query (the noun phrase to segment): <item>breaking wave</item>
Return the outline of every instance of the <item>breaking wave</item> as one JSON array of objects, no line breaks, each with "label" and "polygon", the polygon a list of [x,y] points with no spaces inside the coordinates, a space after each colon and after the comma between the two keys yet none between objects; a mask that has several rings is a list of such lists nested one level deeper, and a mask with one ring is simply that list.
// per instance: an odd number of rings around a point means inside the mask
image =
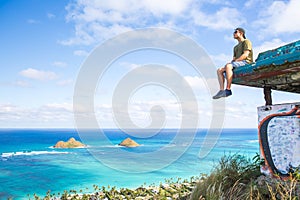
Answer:
[{"label": "breaking wave", "polygon": [[53,154],[68,154],[71,152],[67,152],[53,151],[21,151],[17,152],[13,152],[1,153],[1,157],[4,158],[6,158],[18,156],[32,156],[36,155]]}]

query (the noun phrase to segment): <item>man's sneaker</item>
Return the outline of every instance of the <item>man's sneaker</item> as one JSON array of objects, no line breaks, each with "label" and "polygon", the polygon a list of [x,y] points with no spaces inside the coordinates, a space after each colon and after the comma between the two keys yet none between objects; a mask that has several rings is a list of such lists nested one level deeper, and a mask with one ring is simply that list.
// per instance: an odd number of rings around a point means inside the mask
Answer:
[{"label": "man's sneaker", "polygon": [[220,90],[216,95],[211,98],[216,99],[218,99],[225,96],[226,95],[225,90]]},{"label": "man's sneaker", "polygon": [[213,95],[213,99],[218,99],[223,97],[227,97],[231,95],[232,95],[232,94],[231,90],[225,89],[227,90],[220,90],[214,97]]},{"label": "man's sneaker", "polygon": [[225,97],[229,97],[228,96],[232,95],[232,91],[227,89],[225,91]]}]

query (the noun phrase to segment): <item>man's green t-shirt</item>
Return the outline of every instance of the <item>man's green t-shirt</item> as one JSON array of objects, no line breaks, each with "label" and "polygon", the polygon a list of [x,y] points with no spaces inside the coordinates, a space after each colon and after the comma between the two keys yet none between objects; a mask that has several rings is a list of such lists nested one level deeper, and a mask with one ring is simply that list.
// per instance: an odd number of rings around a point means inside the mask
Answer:
[{"label": "man's green t-shirt", "polygon": [[237,58],[238,58],[243,54],[245,50],[249,50],[250,52],[248,56],[245,60],[247,63],[252,63],[253,61],[253,54],[251,41],[247,39],[246,39],[243,41],[238,43],[234,48],[234,57]]}]

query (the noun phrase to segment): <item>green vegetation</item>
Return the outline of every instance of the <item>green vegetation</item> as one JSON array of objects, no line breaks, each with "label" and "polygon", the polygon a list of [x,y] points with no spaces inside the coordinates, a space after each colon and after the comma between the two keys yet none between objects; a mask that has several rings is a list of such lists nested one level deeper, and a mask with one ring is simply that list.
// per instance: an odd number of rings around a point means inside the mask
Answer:
[{"label": "green vegetation", "polygon": [[218,164],[209,176],[203,177],[196,186],[190,198],[192,200],[232,200],[264,200],[268,199],[275,200],[279,199],[282,200],[300,200],[300,180],[299,173],[296,172],[290,175],[290,179],[285,181],[281,180],[278,178],[272,178],[261,175],[260,170],[260,166],[263,162],[260,158],[258,154],[251,160],[243,156],[236,154],[222,157]]},{"label": "green vegetation", "polygon": [[180,200],[245,200],[263,200],[267,199],[274,200],[300,200],[300,175],[298,171],[290,175],[289,179],[284,181],[277,178],[272,178],[261,175],[260,170],[260,165],[264,162],[260,158],[258,154],[251,160],[242,155],[234,154],[235,155],[223,156],[213,170],[210,175],[201,175],[201,177],[193,177],[189,180],[181,180],[180,178],[176,180],[167,180],[163,185],[162,183],[158,186],[153,185],[147,186],[142,186],[133,190],[125,188],[117,189],[114,187],[100,187],[94,184],[94,193],[86,194],[81,190],[78,192],[73,190],[64,192],[63,194],[53,194],[49,191],[46,196],[42,198],[35,195],[33,198],[27,198],[36,200],[43,199],[48,200],[52,199],[71,200],[79,199],[86,200],[94,199],[121,200],[171,200],[175,199]]},{"label": "green vegetation", "polygon": [[196,177],[191,177],[190,180],[183,180],[179,178],[176,181],[172,179],[166,181],[158,186],[153,185],[147,186],[142,186],[138,188],[134,189],[130,189],[126,188],[116,189],[116,187],[101,187],[94,185],[94,193],[84,193],[83,189],[78,192],[74,190],[66,191],[62,194],[52,194],[49,190],[45,197],[40,197],[34,194],[33,197],[28,196],[29,199],[40,200],[40,199],[49,200],[85,200],[98,200],[102,199],[111,200],[157,200],[169,200],[174,199],[183,200],[188,199],[192,191],[200,179]]}]

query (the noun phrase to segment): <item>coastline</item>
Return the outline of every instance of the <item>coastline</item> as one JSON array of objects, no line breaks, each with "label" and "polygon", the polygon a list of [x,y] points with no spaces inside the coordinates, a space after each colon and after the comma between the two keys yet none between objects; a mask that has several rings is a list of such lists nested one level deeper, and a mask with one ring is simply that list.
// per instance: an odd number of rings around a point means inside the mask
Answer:
[{"label": "coastline", "polygon": [[[224,129],[218,143],[206,158],[199,159],[199,152],[207,130],[199,130],[190,148],[177,160],[166,167],[156,171],[141,173],[122,172],[102,164],[89,153],[87,148],[65,149],[54,149],[49,147],[54,145],[58,140],[66,140],[72,137],[79,139],[77,131],[67,130],[52,130],[22,130],[0,131],[3,145],[0,148],[1,159],[0,164],[0,170],[1,172],[0,181],[7,183],[0,186],[0,191],[4,191],[0,197],[4,199],[8,197],[13,197],[17,200],[35,193],[40,196],[44,196],[49,189],[53,193],[61,193],[65,190],[69,191],[73,189],[80,193],[81,188],[85,192],[93,192],[93,184],[104,186],[113,185],[118,189],[123,188],[128,188],[132,190],[146,183],[153,185],[152,183],[158,186],[166,180],[173,178],[176,181],[178,176],[183,179],[188,179],[193,176],[197,176],[202,173],[208,174],[219,159],[225,154],[238,152],[251,157],[258,151],[258,145],[252,141],[257,141],[257,130],[253,129]],[[118,150],[140,153],[152,152],[170,143],[175,134],[175,130],[168,129],[150,140],[137,139],[141,146],[136,148],[126,149],[116,146],[126,135],[115,130],[106,130],[105,134],[109,137],[112,144],[108,146],[94,140],[94,132],[86,132],[90,138],[87,142],[89,146],[101,154]],[[117,155],[110,158],[114,165],[127,164],[119,160]],[[148,157],[152,163],[161,162],[162,157]],[[143,162],[135,161],[137,167],[143,168]],[[89,187],[89,191],[84,189]]]},{"label": "coastline", "polygon": [[[147,200],[154,199],[165,199],[170,200],[175,199],[182,200],[189,199],[191,195],[197,184],[201,181],[201,177],[196,177],[194,176],[189,179],[180,179],[182,178],[164,180],[166,181],[158,185],[152,184],[147,186],[145,185],[132,189],[128,188],[120,188],[118,189],[114,186],[104,186],[100,187],[96,185],[93,186],[94,192],[86,192],[86,193],[82,190],[77,191],[75,190],[64,191],[63,193],[53,194],[49,190],[43,198],[39,196],[34,194],[32,197],[35,199],[48,199],[55,200],[78,199],[112,199],[114,200],[123,199]],[[29,198],[32,196],[28,196]]]},{"label": "coastline", "polygon": [[147,186],[143,185],[135,189],[122,188],[118,189],[115,187],[100,187],[94,184],[94,192],[90,193],[86,193],[82,190],[78,191],[72,190],[66,191],[62,194],[52,194],[49,190],[45,197],[33,196],[35,199],[58,200],[76,199],[85,200],[95,199],[116,200],[189,200],[222,199],[255,199],[260,200],[271,199],[275,200],[280,199],[299,199],[300,195],[300,177],[298,172],[290,175],[289,179],[283,180],[277,177],[273,177],[262,175],[260,171],[260,165],[262,160],[259,159],[258,155],[250,159],[238,154],[223,156],[209,175],[202,174],[201,176],[183,180],[179,178],[175,180],[173,179],[166,180],[158,186],[154,184]]}]

